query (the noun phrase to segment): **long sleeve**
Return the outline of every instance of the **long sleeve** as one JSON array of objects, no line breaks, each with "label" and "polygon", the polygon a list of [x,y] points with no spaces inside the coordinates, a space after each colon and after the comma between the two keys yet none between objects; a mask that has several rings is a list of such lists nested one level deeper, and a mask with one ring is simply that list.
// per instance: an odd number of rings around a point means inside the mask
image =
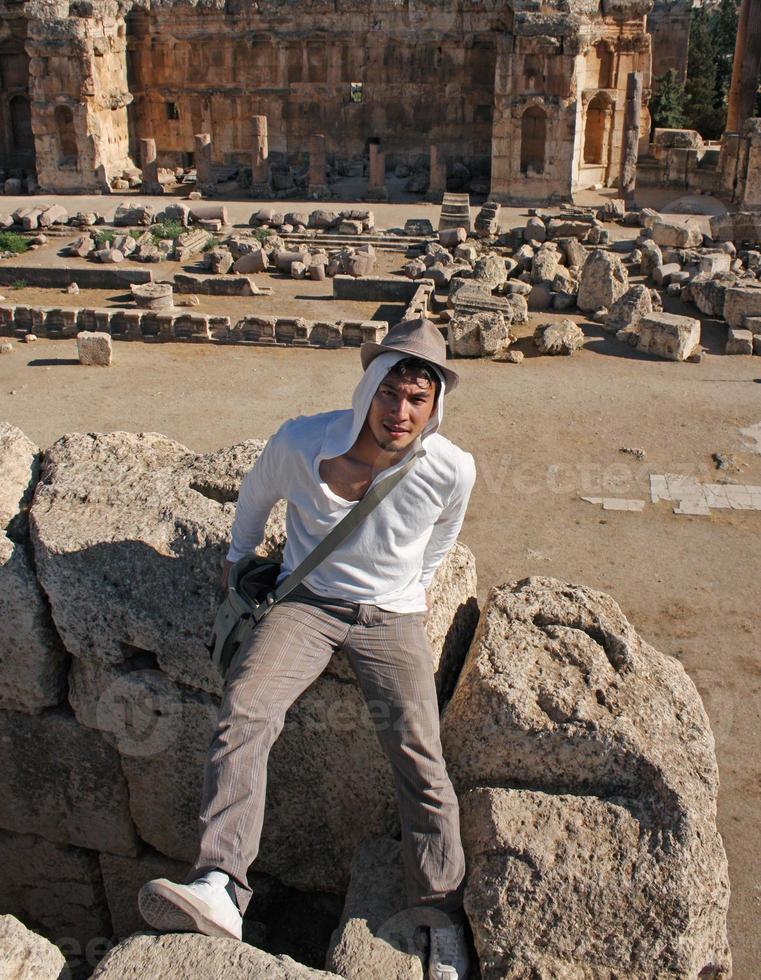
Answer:
[{"label": "long sleeve", "polygon": [[227,554],[227,559],[234,562],[253,552],[263,539],[266,521],[273,506],[283,495],[280,446],[277,432],[268,442],[252,468],[242,481],[236,509],[236,514],[231,531],[231,544]]},{"label": "long sleeve", "polygon": [[476,475],[475,464],[471,454],[463,454],[465,461],[459,471],[457,483],[445,507],[434,525],[424,552],[420,582],[426,590],[430,586],[435,570],[454,544],[461,528]]}]

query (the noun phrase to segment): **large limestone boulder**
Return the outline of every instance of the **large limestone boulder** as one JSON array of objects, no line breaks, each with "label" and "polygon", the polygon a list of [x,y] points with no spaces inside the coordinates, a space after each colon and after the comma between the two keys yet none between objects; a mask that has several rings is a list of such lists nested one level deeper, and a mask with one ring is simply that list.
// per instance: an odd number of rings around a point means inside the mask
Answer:
[{"label": "large limestone boulder", "polygon": [[712,317],[723,318],[727,291],[738,283],[738,278],[735,273],[729,272],[709,276],[703,273],[698,274],[684,289],[683,298],[691,300],[702,313]]},{"label": "large limestone boulder", "polygon": [[696,221],[689,219],[685,222],[669,221],[662,219],[657,219],[651,223],[652,238],[655,243],[661,247],[694,248],[701,245],[703,236],[700,227]]},{"label": "large limestone boulder", "polygon": [[19,429],[0,422],[0,707],[34,714],[64,699],[67,658],[52,625],[47,605],[38,585],[31,559],[28,537],[27,512],[36,484],[39,468],[39,450]]},{"label": "large limestone boulder", "polygon": [[30,518],[38,577],[50,601],[53,619],[67,650],[81,661],[119,667],[137,656],[153,658],[160,669],[174,680],[208,692],[219,692],[222,682],[210,663],[206,642],[221,594],[219,582],[239,484],[261,450],[263,443],[253,440],[213,454],[199,455],[157,433],[72,434],[64,437],[44,454],[42,476]]},{"label": "large limestone boulder", "polygon": [[723,315],[730,327],[736,329],[745,327],[745,318],[761,316],[761,283],[756,283],[752,285],[735,286],[728,288],[726,292]]},{"label": "large limestone boulder", "polygon": [[700,321],[695,318],[661,312],[653,312],[640,318],[638,349],[670,360],[683,361],[692,355],[700,342],[701,332]]},{"label": "large limestone boulder", "polygon": [[626,328],[632,329],[637,327],[642,317],[652,312],[652,298],[650,290],[644,285],[638,284],[630,287],[614,304],[604,321],[603,326],[606,331],[613,333]]},{"label": "large limestone boulder", "polygon": [[567,318],[557,322],[541,324],[535,329],[533,340],[540,354],[570,356],[584,345],[584,334],[580,327],[573,321]]},{"label": "large limestone boulder", "polygon": [[619,255],[598,249],[589,256],[581,272],[577,302],[580,310],[590,313],[602,308],[609,309],[628,289],[628,275]]},{"label": "large limestone boulder", "polygon": [[[670,976],[731,975],[725,923],[729,896],[726,856],[715,824],[718,777],[712,733],[698,693],[679,662],[656,651],[640,638],[611,597],[552,579],[532,578],[492,590],[456,689],[444,716],[442,740],[448,767],[463,802],[463,833],[469,874],[465,899],[485,980],[532,975],[577,976],[580,958],[589,978]],[[532,787],[522,795],[511,787]]]},{"label": "large limestone boulder", "polygon": [[691,862],[684,863],[682,849],[659,848],[658,833],[646,830],[627,804],[614,799],[481,787],[466,793],[461,802],[470,880],[464,903],[474,932],[483,980],[510,980],[527,977],[582,977],[598,980],[618,975],[631,978],[670,977],[730,977],[730,960],[725,947],[719,960],[712,959],[716,947],[701,928],[693,938],[683,919],[696,904],[710,907],[712,897],[702,881],[693,895],[691,875],[699,866],[699,844],[696,840]]},{"label": "large limestone boulder", "polygon": [[5,980],[68,980],[70,975],[63,956],[59,949],[41,936],[28,929],[12,915],[0,915],[0,976]]},{"label": "large limestone boulder", "polygon": [[93,980],[142,980],[146,978],[160,978],[166,980],[249,980],[256,977],[271,980],[341,980],[335,974],[313,969],[297,962],[285,955],[273,956],[248,944],[225,938],[212,938],[196,934],[176,934],[156,935],[143,933],[134,935],[112,949],[101,961],[92,976]]},{"label": "large limestone boulder", "polygon": [[448,323],[448,339],[449,349],[454,357],[474,357],[491,356],[498,351],[507,348],[515,338],[510,331],[510,319],[505,317],[501,311],[497,310],[492,311],[485,310],[478,312],[456,312],[454,317]]},{"label": "large limestone boulder", "polygon": [[[423,980],[425,973],[425,947],[422,943],[418,919],[408,912],[406,920],[403,913],[407,906],[400,842],[386,838],[364,840],[356,851],[351,870],[351,877],[340,922],[332,937],[326,960],[326,966],[348,980],[376,980],[381,977],[392,977],[396,980]],[[383,926],[390,921],[391,929],[384,932]]]},{"label": "large limestone boulder", "polygon": [[[51,938],[74,964],[84,961],[100,947],[101,956],[112,935],[112,928],[102,884],[96,852],[87,849],[57,845],[35,835],[0,832],[0,859],[3,871],[0,881],[0,907]],[[3,976],[0,957],[0,976]]]},{"label": "large limestone boulder", "polygon": [[123,854],[135,854],[137,843],[127,804],[127,786],[122,773],[119,754],[99,733],[80,726],[68,712],[57,709],[35,716],[9,711],[0,711],[0,768],[4,789],[0,797],[0,828],[18,833],[33,833],[55,842]]}]

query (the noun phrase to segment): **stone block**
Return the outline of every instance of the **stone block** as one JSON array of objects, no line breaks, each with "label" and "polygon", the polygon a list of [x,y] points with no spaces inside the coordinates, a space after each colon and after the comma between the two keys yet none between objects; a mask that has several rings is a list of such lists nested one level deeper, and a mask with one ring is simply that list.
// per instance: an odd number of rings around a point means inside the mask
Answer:
[{"label": "stone block", "polygon": [[591,253],[584,265],[581,274],[577,299],[577,306],[584,312],[591,313],[601,308],[611,309],[616,300],[624,294],[628,287],[628,274],[619,256],[597,249]]},{"label": "stone block", "polygon": [[60,709],[53,709],[40,716],[32,716],[10,711],[0,712],[0,764],[5,790],[0,801],[0,828],[18,833],[33,833],[55,842],[123,854],[135,854],[136,839],[128,807],[127,786],[121,771],[118,753],[98,733],[81,727],[72,716]]},{"label": "stone block", "polygon": [[[0,857],[4,873],[0,881],[0,907],[52,940],[69,959],[72,967],[78,967],[74,975],[84,976],[83,967],[90,966],[110,945],[112,930],[96,853],[83,848],[59,846],[33,834],[17,834],[0,831]],[[42,980],[37,973],[30,975],[29,980]],[[61,976],[55,975],[55,980],[69,976],[67,971]]]},{"label": "stone block", "polygon": [[701,312],[711,317],[722,318],[724,314],[727,290],[737,284],[737,277],[734,273],[718,273],[710,278],[702,273],[692,279],[688,287],[686,297],[692,300]]},{"label": "stone block", "polygon": [[731,256],[725,252],[709,252],[700,254],[698,265],[699,273],[711,277],[719,273],[729,272],[731,264]]},{"label": "stone block", "polygon": [[339,235],[352,236],[361,235],[363,231],[363,222],[360,220],[344,219],[338,225],[337,231]]},{"label": "stone block", "polygon": [[533,258],[531,268],[531,281],[536,284],[544,282],[551,283],[556,275],[560,262],[561,255],[554,243],[544,243],[537,251]]},{"label": "stone block", "polygon": [[226,249],[215,249],[206,253],[207,267],[215,274],[225,274],[229,272],[233,265],[234,261],[233,255]]},{"label": "stone block", "polygon": [[659,219],[652,222],[651,229],[653,241],[660,246],[668,246],[680,248],[692,248],[699,247],[702,243],[702,233],[697,222],[689,219],[684,223]]},{"label": "stone block", "polygon": [[65,224],[68,219],[68,212],[62,205],[51,205],[43,210],[39,216],[38,223],[41,228],[47,228],[55,224]]},{"label": "stone block", "polygon": [[98,250],[94,253],[96,258],[101,262],[105,264],[117,264],[123,262],[125,258],[124,254],[120,250],[109,247]]},{"label": "stone block", "polygon": [[640,318],[638,349],[672,360],[684,361],[691,356],[700,342],[700,321],[690,317],[660,312],[655,312]]},{"label": "stone block", "polygon": [[77,336],[77,347],[78,357],[81,364],[91,366],[110,366],[112,359],[112,341],[109,333],[82,331]]},{"label": "stone block", "polygon": [[247,276],[239,274],[215,275],[207,275],[188,273],[176,273],[174,280],[174,285],[177,293],[188,293],[218,295],[233,295],[246,296],[259,295],[260,291],[252,280]]},{"label": "stone block", "polygon": [[761,316],[761,284],[755,284],[751,286],[733,286],[726,289],[723,315],[729,326],[736,329],[744,327],[745,317]]},{"label": "stone block", "polygon": [[63,954],[57,947],[36,933],[31,931],[12,915],[0,915],[0,960],[6,980],[68,980],[69,974]]},{"label": "stone block", "polygon": [[164,980],[185,980],[191,974],[205,980],[251,980],[265,977],[269,980],[342,980],[337,975],[308,967],[284,955],[273,956],[253,946],[232,939],[207,937],[202,935],[175,933],[160,935],[143,933],[130,937],[112,949],[101,961],[92,975],[92,980],[124,980],[128,977],[160,978]]},{"label": "stone block", "polygon": [[232,266],[234,272],[239,273],[256,273],[265,271],[269,266],[269,260],[267,254],[263,249],[260,248],[253,251],[246,253],[236,260]]},{"label": "stone block", "polygon": [[114,226],[123,226],[127,227],[138,226],[150,226],[154,221],[156,212],[154,207],[148,204],[144,205],[133,205],[126,202],[122,202],[117,206],[113,221]]},{"label": "stone block", "polygon": [[507,347],[516,338],[510,333],[509,322],[500,311],[485,311],[473,313],[457,312],[447,325],[449,350],[453,357],[474,357],[491,356],[499,350]]},{"label": "stone block", "polygon": [[655,268],[652,273],[653,280],[656,286],[664,288],[670,284],[674,276],[676,276],[682,271],[679,263],[666,263]]},{"label": "stone block", "polygon": [[467,240],[467,229],[460,227],[456,228],[450,228],[439,231],[439,243],[446,248],[453,248]]},{"label": "stone block", "polygon": [[749,355],[753,354],[753,335],[750,330],[729,327],[725,352],[726,354]]},{"label": "stone block", "polygon": [[[726,857],[715,823],[718,777],[713,736],[698,692],[680,663],[646,645],[609,595],[552,579],[531,578],[492,589],[455,692],[443,716],[441,745],[461,802],[463,835],[468,873],[465,900],[484,980],[516,976],[578,976],[579,962],[595,964],[590,976],[698,976],[701,971],[732,973],[726,929],[729,890]],[[533,791],[491,788],[530,785]]]},{"label": "stone block", "polygon": [[580,327],[573,321],[568,318],[558,322],[538,325],[534,333],[534,342],[540,353],[550,355],[571,355],[584,345],[584,334]]},{"label": "stone block", "polygon": [[174,303],[172,283],[148,283],[144,284],[132,285],[130,289],[133,299],[137,307],[142,309],[159,310],[173,309]]}]

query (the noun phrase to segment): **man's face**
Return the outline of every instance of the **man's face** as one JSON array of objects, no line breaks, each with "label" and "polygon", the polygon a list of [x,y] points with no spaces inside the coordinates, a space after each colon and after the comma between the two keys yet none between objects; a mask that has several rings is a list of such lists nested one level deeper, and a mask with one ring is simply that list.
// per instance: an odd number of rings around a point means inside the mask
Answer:
[{"label": "man's face", "polygon": [[423,376],[416,377],[412,374],[404,378],[389,373],[380,384],[374,396],[369,409],[366,422],[370,432],[378,447],[388,452],[399,453],[406,451],[420,434],[434,411],[436,399],[436,386]]}]

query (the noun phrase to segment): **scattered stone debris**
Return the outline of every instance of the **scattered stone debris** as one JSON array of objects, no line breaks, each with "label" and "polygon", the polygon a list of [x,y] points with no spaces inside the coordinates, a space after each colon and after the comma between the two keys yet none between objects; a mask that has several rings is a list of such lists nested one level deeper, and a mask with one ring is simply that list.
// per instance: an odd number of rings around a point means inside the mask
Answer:
[{"label": "scattered stone debris", "polygon": [[630,455],[634,457],[639,460],[644,460],[646,457],[646,452],[644,449],[632,447],[621,447],[619,451],[622,453]]},{"label": "scattered stone debris", "polygon": [[524,360],[524,355],[522,351],[510,349],[500,349],[492,358],[493,361],[499,362],[519,364]]},{"label": "scattered stone debris", "polygon": [[14,347],[12,343],[6,342],[2,342],[4,343],[0,343],[0,354],[8,354],[13,353]]},{"label": "scattered stone debris", "polygon": [[712,459],[716,469],[729,472],[742,472],[744,467],[733,453],[712,453]]}]

